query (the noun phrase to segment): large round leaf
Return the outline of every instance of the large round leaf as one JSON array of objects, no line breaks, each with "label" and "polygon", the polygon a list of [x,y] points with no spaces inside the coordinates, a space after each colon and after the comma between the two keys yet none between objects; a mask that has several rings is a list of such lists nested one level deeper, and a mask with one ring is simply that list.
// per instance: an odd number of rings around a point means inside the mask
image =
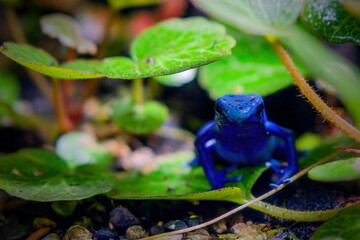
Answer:
[{"label": "large round leaf", "polygon": [[2,53],[11,59],[24,66],[33,70],[52,77],[64,79],[78,79],[99,78],[104,76],[104,75],[96,73],[96,69],[93,68],[97,67],[92,59],[85,69],[86,65],[86,60],[79,60],[74,63],[70,63],[64,64],[65,68],[59,67],[57,61],[48,53],[41,49],[32,46],[27,44],[18,44],[10,42],[5,42],[0,50]]},{"label": "large round leaf", "polygon": [[282,29],[295,22],[301,11],[305,0],[226,0],[192,0],[193,3],[212,17],[220,21],[228,24],[242,31],[260,35],[271,34],[273,35],[279,33]]},{"label": "large round leaf", "polygon": [[199,17],[184,19],[173,19],[165,21],[143,32],[133,43],[131,47],[130,54],[134,61],[123,57],[113,57],[105,59],[100,71],[111,78],[133,79],[172,74],[207,64],[219,60],[223,58],[231,53],[230,49],[235,45],[234,39],[226,34],[225,28],[219,24]]},{"label": "large round leaf", "polygon": [[329,42],[336,43],[352,42],[360,45],[360,19],[359,19],[346,11],[341,4],[341,1],[337,0],[308,0],[305,5],[302,15],[302,19],[306,26],[310,29],[318,33]]},{"label": "large round leaf", "polygon": [[11,195],[29,200],[44,201],[77,200],[93,196],[97,194],[104,193],[110,190],[114,184],[114,175],[106,169],[93,165],[84,165],[72,170],[68,168],[65,162],[53,153],[49,151],[37,149],[26,149],[12,154],[6,155],[0,158],[0,188],[6,191]]},{"label": "large round leaf", "polygon": [[168,109],[163,105],[155,101],[147,102],[143,104],[137,104],[128,99],[121,99],[113,104],[111,107],[111,112],[113,120],[118,126],[132,133],[137,134],[145,134],[150,132],[160,127],[167,118],[168,116]]},{"label": "large round leaf", "polygon": [[270,46],[263,37],[252,36],[238,32],[234,32],[236,35],[237,46],[232,50],[232,55],[225,58],[219,61],[200,68],[200,72],[199,79],[201,86],[209,92],[212,99],[215,99],[225,94],[229,94],[233,93],[240,94],[257,93],[265,96],[273,93],[292,84],[292,78],[278,57]]}]

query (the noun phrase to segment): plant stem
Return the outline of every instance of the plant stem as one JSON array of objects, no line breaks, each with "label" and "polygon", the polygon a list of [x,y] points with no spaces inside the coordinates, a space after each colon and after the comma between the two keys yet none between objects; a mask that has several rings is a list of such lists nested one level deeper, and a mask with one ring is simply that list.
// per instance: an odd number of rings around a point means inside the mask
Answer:
[{"label": "plant stem", "polygon": [[[25,43],[27,42],[22,28],[19,22],[15,12],[14,9],[8,7],[6,8],[5,9],[5,13],[8,25],[9,25],[10,32],[15,42],[20,43]],[[38,73],[26,68],[26,71],[36,86],[40,91],[45,98],[49,101],[52,102],[51,90],[51,86],[48,82],[46,78],[42,75]]]},{"label": "plant stem", "polygon": [[312,104],[327,120],[345,133],[351,138],[356,141],[360,143],[360,131],[343,119],[319,97],[311,86],[307,82],[295,65],[292,59],[288,53],[283,47],[277,40],[277,39],[271,36],[266,36],[266,38],[273,47],[275,51],[288,70],[292,77],[296,86],[300,89],[301,92]]},{"label": "plant stem", "polygon": [[143,79],[134,79],[133,82],[133,101],[138,104],[142,104],[144,100],[144,92]]},{"label": "plant stem", "polygon": [[62,132],[67,132],[73,129],[73,125],[66,112],[64,103],[61,94],[60,83],[59,79],[52,78],[53,85],[53,94],[54,108],[56,112],[57,121],[58,121],[61,131]]}]

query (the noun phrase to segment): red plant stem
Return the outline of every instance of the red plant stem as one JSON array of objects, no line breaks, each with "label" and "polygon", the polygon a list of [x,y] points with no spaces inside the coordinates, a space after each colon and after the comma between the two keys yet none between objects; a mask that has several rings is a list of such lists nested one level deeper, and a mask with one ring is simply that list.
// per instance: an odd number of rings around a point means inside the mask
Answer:
[{"label": "red plant stem", "polygon": [[66,110],[61,94],[60,83],[59,79],[53,79],[55,78],[52,79],[53,85],[53,96],[54,108],[56,112],[56,117],[61,130],[61,132],[65,133],[71,131],[74,127],[66,112]]},{"label": "red plant stem", "polygon": [[301,92],[309,101],[329,122],[333,124],[351,138],[356,141],[360,143],[360,131],[353,126],[342,118],[330,107],[319,97],[313,89],[307,82],[295,65],[292,59],[288,53],[278,41],[274,38],[268,35],[266,38],[272,46],[279,57],[291,75],[294,81],[295,85],[299,88]]}]

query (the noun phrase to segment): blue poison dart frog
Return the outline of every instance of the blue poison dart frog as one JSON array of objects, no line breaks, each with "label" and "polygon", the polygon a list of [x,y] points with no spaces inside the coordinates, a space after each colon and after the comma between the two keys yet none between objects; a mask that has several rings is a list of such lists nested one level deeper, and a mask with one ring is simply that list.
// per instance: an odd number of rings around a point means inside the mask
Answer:
[{"label": "blue poison dart frog", "polygon": [[[294,135],[292,131],[276,124],[268,120],[266,114],[262,97],[255,94],[250,94],[246,95],[226,95],[217,99],[215,105],[215,120],[211,121],[202,127],[198,133],[196,138],[195,145],[197,151],[197,155],[192,164],[201,164],[213,190],[224,187],[224,183],[240,181],[243,176],[231,177],[225,176],[238,166],[258,165],[264,162],[267,167],[271,167],[276,173],[280,174],[280,179],[275,183],[270,184],[271,187],[277,187],[281,184],[290,181],[290,179],[298,170],[297,155],[294,142]],[[221,171],[215,170],[215,161],[226,162],[229,166]],[[283,166],[278,160],[287,160],[287,166]]]}]

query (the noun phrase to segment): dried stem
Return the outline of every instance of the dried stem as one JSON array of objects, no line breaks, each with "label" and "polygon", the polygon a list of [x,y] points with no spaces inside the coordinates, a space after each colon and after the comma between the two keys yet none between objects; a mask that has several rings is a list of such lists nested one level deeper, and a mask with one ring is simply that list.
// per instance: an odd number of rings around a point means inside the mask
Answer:
[{"label": "dried stem", "polygon": [[[15,42],[20,43],[25,43],[27,42],[22,28],[19,22],[15,12],[14,9],[10,8],[6,8],[5,11],[6,18],[8,23],[11,34]],[[45,98],[49,101],[52,102],[51,90],[51,86],[48,82],[46,78],[42,75],[29,69],[26,69],[26,71],[36,86],[40,91]]]},{"label": "dried stem", "polygon": [[274,37],[268,36],[266,38],[273,47],[275,51],[288,70],[292,77],[296,86],[300,89],[301,92],[324,117],[351,138],[360,143],[360,131],[343,119],[319,97],[313,89],[307,82],[295,65],[292,59],[288,53],[278,41]]},{"label": "dried stem", "polygon": [[55,78],[52,79],[53,85],[53,94],[54,108],[56,112],[56,114],[57,120],[61,129],[61,132],[67,132],[73,129],[73,124],[69,118],[66,112],[66,110],[61,94],[60,82],[59,79],[53,79]]}]

